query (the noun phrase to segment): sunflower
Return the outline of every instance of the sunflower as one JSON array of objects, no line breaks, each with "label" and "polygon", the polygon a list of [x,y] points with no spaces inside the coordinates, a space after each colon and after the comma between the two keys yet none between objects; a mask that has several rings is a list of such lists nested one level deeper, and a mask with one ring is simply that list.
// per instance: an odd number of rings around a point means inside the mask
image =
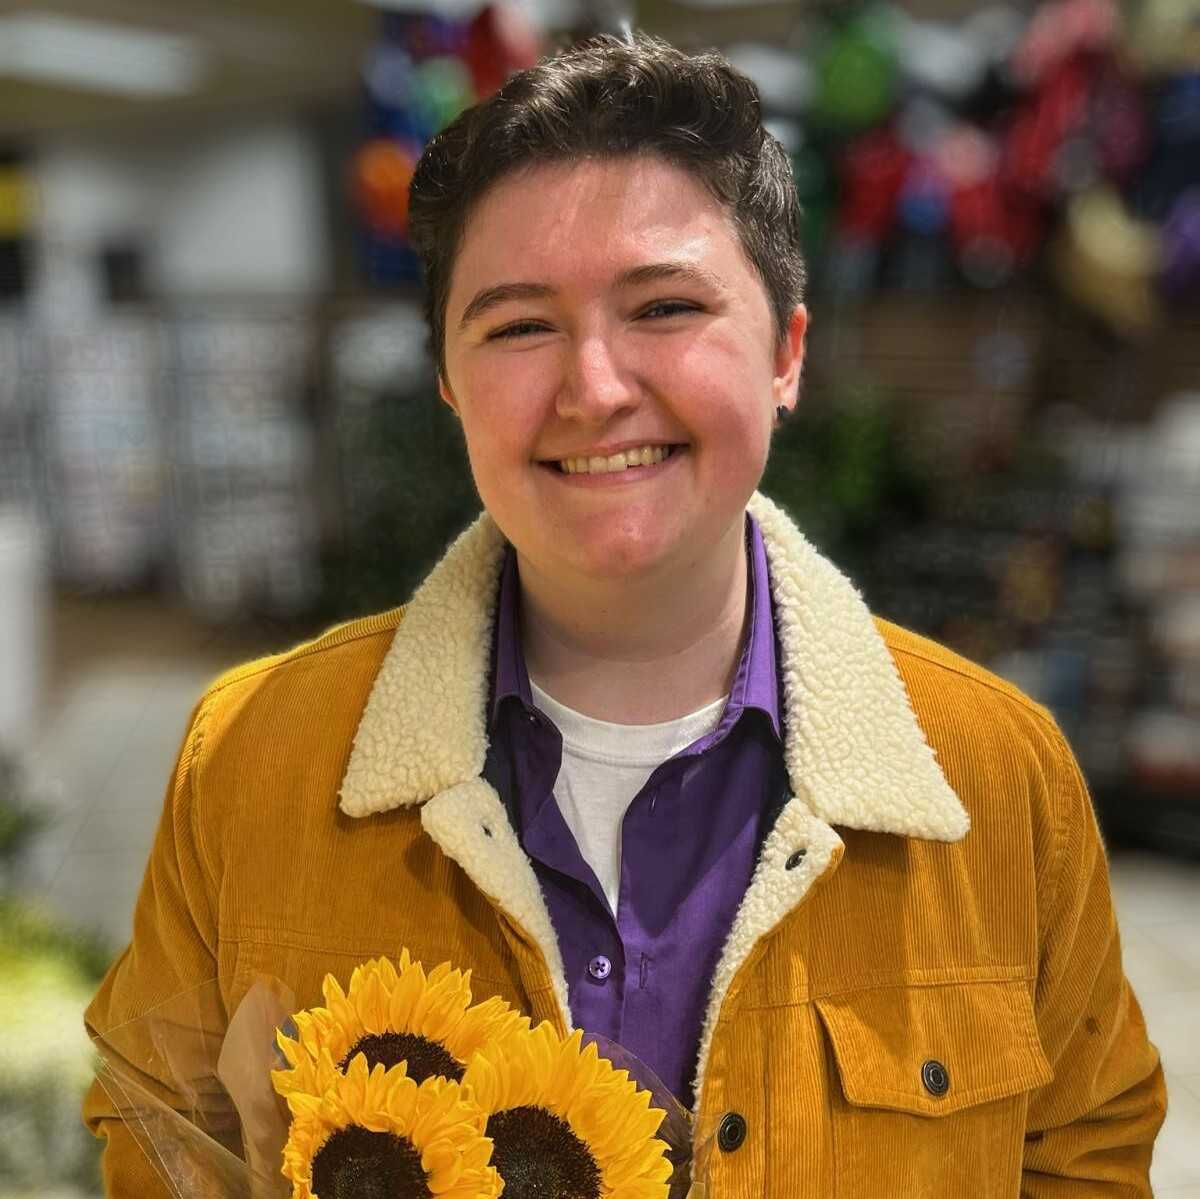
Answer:
[{"label": "sunflower", "polygon": [[387,1070],[381,1063],[369,1070],[364,1055],[356,1054],[345,1072],[333,1071],[328,1090],[320,1097],[293,1090],[286,1098],[293,1117],[283,1155],[282,1174],[292,1182],[292,1199],[485,1199],[496,1199],[502,1189],[499,1175],[489,1163],[492,1145],[484,1134],[486,1117],[457,1083],[434,1077],[419,1084],[408,1076],[402,1063]]},{"label": "sunflower", "polygon": [[493,1142],[492,1164],[504,1182],[504,1199],[666,1199],[672,1168],[666,1154],[668,1146],[654,1137],[665,1113],[650,1107],[650,1095],[599,1055],[594,1044],[583,1045],[581,1030],[562,1041],[547,1022],[534,1029],[520,1029],[502,1042],[482,1049],[464,1073],[464,1089],[470,1086],[474,1100],[488,1115],[486,1134]]},{"label": "sunflower", "polygon": [[320,1060],[327,1054],[340,1072],[346,1070],[356,1054],[364,1054],[368,1066],[407,1063],[407,1075],[418,1082],[437,1076],[459,1082],[473,1055],[484,1046],[528,1026],[528,1021],[497,996],[471,1007],[470,976],[443,963],[428,973],[403,950],[397,967],[385,958],[371,960],[354,969],[346,993],[332,975],[326,975],[322,988],[325,1005],[294,1014],[297,1039],[279,1033],[277,1039],[291,1069],[274,1074],[275,1088],[285,1096],[294,1090],[320,1096],[324,1084],[318,1077]]}]

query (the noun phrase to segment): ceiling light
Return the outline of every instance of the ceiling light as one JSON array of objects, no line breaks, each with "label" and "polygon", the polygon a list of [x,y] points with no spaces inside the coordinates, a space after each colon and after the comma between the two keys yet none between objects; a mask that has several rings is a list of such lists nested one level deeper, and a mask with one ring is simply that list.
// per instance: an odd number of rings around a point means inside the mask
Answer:
[{"label": "ceiling light", "polygon": [[202,44],[188,37],[51,14],[0,16],[0,77],[21,78],[90,90],[121,93],[136,96],[184,95],[199,88],[209,61]]}]

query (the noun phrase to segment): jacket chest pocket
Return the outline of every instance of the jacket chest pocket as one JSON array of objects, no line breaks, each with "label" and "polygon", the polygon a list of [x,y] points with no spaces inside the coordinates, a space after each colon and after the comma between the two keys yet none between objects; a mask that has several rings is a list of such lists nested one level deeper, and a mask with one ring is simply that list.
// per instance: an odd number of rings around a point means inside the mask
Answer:
[{"label": "jacket chest pocket", "polygon": [[882,987],[814,1001],[828,1040],[834,1194],[847,1199],[960,1195],[1014,1199],[1019,1193],[1026,1110],[1030,1091],[1050,1081],[1053,1074],[1041,1048],[1026,983],[1018,981],[966,983],[919,987]]}]

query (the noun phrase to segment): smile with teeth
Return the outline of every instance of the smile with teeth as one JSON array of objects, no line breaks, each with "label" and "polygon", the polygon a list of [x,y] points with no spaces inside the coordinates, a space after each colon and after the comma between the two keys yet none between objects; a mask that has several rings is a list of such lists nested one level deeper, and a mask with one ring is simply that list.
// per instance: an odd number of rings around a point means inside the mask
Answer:
[{"label": "smile with teeth", "polygon": [[623,471],[632,468],[656,464],[669,457],[675,447],[662,445],[633,448],[613,455],[570,458],[558,461],[556,465],[561,473],[572,474],[593,474]]}]

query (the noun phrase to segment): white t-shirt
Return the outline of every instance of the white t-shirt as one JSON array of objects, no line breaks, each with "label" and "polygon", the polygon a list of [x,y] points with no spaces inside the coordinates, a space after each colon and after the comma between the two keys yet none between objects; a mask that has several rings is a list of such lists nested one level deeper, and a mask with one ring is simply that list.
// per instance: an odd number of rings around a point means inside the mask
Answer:
[{"label": "white t-shirt", "polygon": [[626,725],[602,721],[582,714],[556,701],[530,680],[534,705],[553,721],[563,739],[562,759],[553,794],[583,857],[595,873],[614,915],[617,911],[621,858],[621,828],[626,809],[658,766],[717,727],[727,700],[723,697],[697,711],[674,720],[648,725]]}]

